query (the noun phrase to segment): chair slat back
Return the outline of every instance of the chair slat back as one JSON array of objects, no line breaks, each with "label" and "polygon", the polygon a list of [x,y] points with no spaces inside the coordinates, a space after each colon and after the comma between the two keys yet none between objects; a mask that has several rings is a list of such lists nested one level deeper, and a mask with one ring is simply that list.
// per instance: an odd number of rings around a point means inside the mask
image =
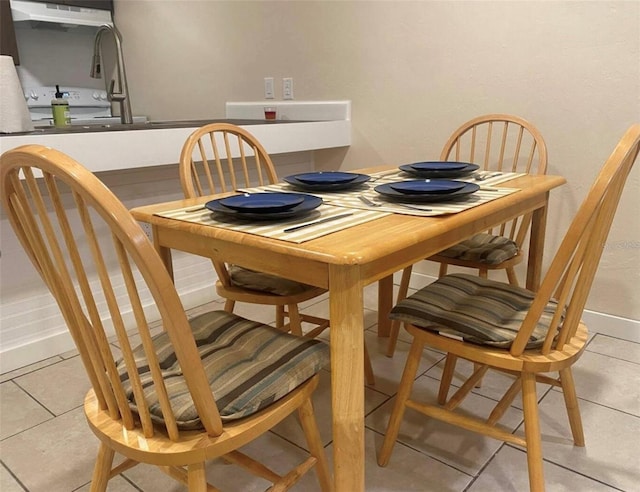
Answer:
[{"label": "chair slat back", "polygon": [[[483,171],[517,172],[539,174],[545,174],[547,166],[547,148],[541,133],[529,122],[516,116],[504,114],[488,114],[473,119],[463,124],[450,136],[441,153],[440,160],[469,162],[479,165]],[[531,221],[531,215],[528,214],[505,223],[488,232],[507,237],[515,241],[519,248],[523,246]]]},{"label": "chair slat back", "polygon": [[[195,130],[188,138],[182,148],[180,160],[180,180],[185,198],[192,198],[224,192],[231,192],[242,187],[250,187],[276,183],[278,181],[273,162],[264,148],[252,134],[238,126],[224,123],[212,123]],[[232,283],[225,261],[216,259],[211,260],[220,282],[226,287],[231,287]]]},{"label": "chair slat back", "polygon": [[529,337],[549,300],[553,299],[558,302],[559,307],[556,311],[552,322],[541,350],[543,354],[548,354],[555,349],[560,350],[575,334],[595,276],[602,252],[627,178],[640,150],[640,124],[636,124],[628,129],[604,165],[572,222],[556,254],[536,296],[535,300],[510,350],[513,355],[520,355],[524,349]]},{"label": "chair slat back", "polygon": [[224,123],[212,123],[199,128],[191,134],[183,146],[180,159],[180,176],[182,188],[186,198],[210,195],[222,192],[230,192],[243,187],[260,186],[277,182],[277,178],[274,166],[267,152],[257,139],[242,127]]},{"label": "chair slat back", "polygon": [[[171,439],[179,440],[180,434],[156,352],[142,296],[148,311],[150,301],[159,314],[164,329],[168,334],[204,427],[211,435],[218,435],[222,429],[220,418],[182,305],[169,276],[148,238],[120,201],[91,173],[69,157],[55,150],[30,144],[7,152],[0,157],[3,207],[24,249],[56,300],[76,345],[101,408],[129,429],[140,427],[145,436],[152,437],[155,429],[145,396],[150,387],[157,394],[166,432]],[[144,364],[150,368],[151,381],[141,381],[138,371],[141,361],[135,359],[133,338],[140,339],[144,348]],[[129,385],[138,415],[132,412],[125,382]],[[118,362],[118,348],[123,362]]]}]

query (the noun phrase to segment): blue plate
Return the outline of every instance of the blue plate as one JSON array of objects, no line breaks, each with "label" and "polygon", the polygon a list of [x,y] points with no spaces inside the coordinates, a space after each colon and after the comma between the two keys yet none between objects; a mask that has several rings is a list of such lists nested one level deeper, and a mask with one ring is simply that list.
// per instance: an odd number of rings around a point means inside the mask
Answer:
[{"label": "blue plate", "polygon": [[447,161],[428,161],[426,162],[421,162],[409,164],[410,167],[418,171],[458,171],[463,169],[470,163]]},{"label": "blue plate", "polygon": [[301,204],[305,199],[302,195],[290,193],[246,193],[222,199],[220,203],[226,207],[242,212],[260,213],[263,212],[278,212],[290,209],[297,205]]},{"label": "blue plate", "polygon": [[398,191],[392,188],[392,185],[397,183],[387,183],[375,187],[374,190],[389,199],[404,202],[443,202],[465,197],[479,190],[480,186],[474,183],[465,183],[461,189],[447,193],[419,193],[411,194]]},{"label": "blue plate", "polygon": [[[414,167],[416,164],[399,165],[399,169],[412,175],[419,178],[452,178],[465,176],[479,169],[479,165],[468,163],[464,167],[457,169],[442,169],[438,170],[432,169],[419,169]],[[455,163],[459,165],[464,163]]]},{"label": "blue plate", "polygon": [[463,182],[447,180],[428,180],[417,180],[389,183],[391,188],[396,191],[407,194],[446,194],[454,192],[463,188],[467,184]]},{"label": "blue plate", "polygon": [[251,212],[235,210],[226,206],[220,202],[226,199],[219,199],[208,202],[204,205],[207,209],[222,216],[251,220],[279,220],[303,215],[319,207],[323,202],[321,198],[312,195],[302,194],[298,194],[294,195],[304,198],[301,203],[285,210],[272,212]]},{"label": "blue plate", "polygon": [[295,175],[295,179],[308,185],[327,184],[338,184],[351,182],[356,179],[359,175],[355,173],[337,172],[321,172],[304,173]]},{"label": "blue plate", "polygon": [[356,177],[352,180],[346,182],[336,183],[322,183],[312,184],[301,181],[296,177],[299,175],[293,175],[282,178],[284,181],[289,184],[298,189],[311,192],[315,191],[318,192],[327,192],[343,190],[354,188],[360,186],[371,179],[370,176],[363,174],[359,174],[353,173]]}]

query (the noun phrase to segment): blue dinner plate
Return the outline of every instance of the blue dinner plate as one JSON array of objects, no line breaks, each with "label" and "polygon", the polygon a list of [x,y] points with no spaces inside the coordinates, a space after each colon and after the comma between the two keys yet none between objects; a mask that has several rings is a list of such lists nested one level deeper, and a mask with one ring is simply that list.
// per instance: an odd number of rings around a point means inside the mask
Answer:
[{"label": "blue dinner plate", "polygon": [[408,165],[415,170],[422,171],[452,171],[461,170],[465,168],[469,163],[449,161],[428,161],[424,162],[419,162]]},{"label": "blue dinner plate", "polygon": [[244,193],[244,194],[232,196],[227,198],[221,199],[220,203],[224,206],[240,212],[263,213],[284,211],[292,208],[300,204],[304,201],[304,196],[299,194],[289,193]]},{"label": "blue dinner plate", "polygon": [[465,187],[466,183],[458,181],[444,180],[419,180],[405,181],[390,183],[389,184],[392,189],[406,194],[446,194],[454,192]]},{"label": "blue dinner plate", "polygon": [[327,192],[343,190],[355,188],[365,183],[371,179],[369,175],[353,173],[355,177],[354,179],[346,182],[334,183],[317,183],[313,184],[301,181],[297,177],[298,175],[287,176],[283,178],[285,182],[298,189],[311,192],[315,191],[318,192]]},{"label": "blue dinner plate", "polygon": [[[412,175],[413,176],[421,178],[452,178],[465,176],[479,169],[478,165],[470,163],[451,162],[451,164],[457,165],[464,164],[464,166],[453,169],[442,168],[438,169],[432,168],[433,169],[426,168],[420,169],[418,165],[420,163],[401,165],[399,169]],[[447,164],[442,161],[437,164]],[[430,163],[421,163],[425,165]]]},{"label": "blue dinner plate", "polygon": [[396,201],[413,202],[440,202],[463,198],[479,190],[480,186],[474,183],[465,183],[461,189],[447,193],[417,193],[413,194],[401,192],[392,188],[392,185],[398,183],[387,183],[375,187],[374,190],[385,197]]},{"label": "blue dinner plate", "polygon": [[295,194],[304,200],[299,204],[285,210],[272,212],[255,212],[241,211],[230,208],[221,203],[224,199],[213,200],[205,204],[206,208],[211,211],[222,216],[251,220],[279,220],[303,215],[310,212],[320,206],[323,202],[321,198],[312,195],[302,194]]},{"label": "blue dinner plate", "polygon": [[356,179],[359,175],[355,173],[339,172],[329,172],[319,171],[321,172],[304,173],[295,175],[295,179],[306,184],[314,185],[321,184],[338,184],[351,182]]}]

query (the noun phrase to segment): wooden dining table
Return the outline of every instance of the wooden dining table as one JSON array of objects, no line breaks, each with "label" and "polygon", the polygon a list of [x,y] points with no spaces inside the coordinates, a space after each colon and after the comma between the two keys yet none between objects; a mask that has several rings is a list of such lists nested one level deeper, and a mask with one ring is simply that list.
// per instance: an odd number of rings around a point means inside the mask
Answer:
[{"label": "wooden dining table", "polygon": [[[533,218],[527,254],[526,287],[535,291],[540,283],[548,203],[551,190],[565,183],[565,179],[559,176],[541,175],[524,175],[502,184],[519,191],[458,213],[431,217],[424,217],[392,213],[371,221],[300,243],[267,238],[236,230],[186,222],[156,215],[161,212],[187,206],[197,206],[211,200],[212,196],[141,206],[130,211],[137,220],[151,224],[154,242],[168,270],[172,274],[171,249],[203,256],[222,258],[227,262],[328,289],[329,297],[334,482],[336,491],[355,492],[365,490],[364,409],[364,317],[363,290],[366,285],[379,281],[379,336],[388,336],[388,313],[392,305],[393,274],[474,234],[524,214],[531,213]],[[357,170],[361,173],[381,172],[389,166]]]}]

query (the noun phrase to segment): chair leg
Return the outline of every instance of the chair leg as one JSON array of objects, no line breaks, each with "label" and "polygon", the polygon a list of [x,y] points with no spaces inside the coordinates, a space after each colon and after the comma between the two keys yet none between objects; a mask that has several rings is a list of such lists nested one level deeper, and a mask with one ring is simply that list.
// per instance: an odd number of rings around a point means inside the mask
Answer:
[{"label": "chair leg", "polygon": [[364,344],[364,371],[366,384],[371,386],[375,386],[375,378],[367,346],[366,341]]},{"label": "chair leg", "polygon": [[297,336],[301,336],[303,335],[300,316],[297,304],[291,304],[287,306],[289,319],[290,323],[290,329],[291,333]]},{"label": "chair leg", "polygon": [[102,492],[106,491],[111,471],[115,451],[106,445],[101,443],[98,451],[98,455],[94,467],[90,491],[93,492]]},{"label": "chair leg", "polygon": [[[388,357],[393,357],[397,343],[400,327],[400,321],[394,320],[391,324],[389,338],[386,355]],[[412,265],[403,270],[397,298],[396,302],[399,302],[407,297],[412,271]]]},{"label": "chair leg", "polygon": [[585,444],[584,434],[577,396],[572,372],[570,366],[560,371],[560,379],[562,387],[570,425],[575,445],[583,447]]},{"label": "chair leg", "polygon": [[448,264],[446,263],[440,263],[439,269],[438,278],[440,278],[446,275],[448,270]]},{"label": "chair leg", "polygon": [[506,269],[506,273],[510,284],[515,286],[519,286],[519,284],[518,279],[516,275],[515,270],[513,267],[509,267],[507,268]]},{"label": "chair leg", "polygon": [[231,313],[233,312],[235,305],[235,301],[230,299],[227,299],[224,306],[224,311]]},{"label": "chair leg", "polygon": [[204,461],[199,463],[189,465],[187,474],[188,488],[189,492],[207,492],[207,485],[205,467]]},{"label": "chair leg", "polygon": [[524,410],[524,420],[528,468],[530,488],[531,492],[535,492],[544,491],[544,479],[542,449],[536,389],[536,378],[534,373],[522,373],[522,398]]},{"label": "chair leg", "polygon": [[424,346],[424,342],[414,337],[407,359],[392,412],[389,421],[383,444],[378,455],[378,462],[379,466],[385,466],[388,464],[401,424],[406,406],[406,402],[409,398],[421,359],[422,353]]},{"label": "chair leg", "polygon": [[[474,363],[474,372],[478,370],[482,365],[483,364]],[[483,378],[479,379],[475,386],[476,388],[480,388],[482,385],[482,379]]]},{"label": "chair leg", "polygon": [[302,404],[298,410],[300,420],[309,448],[311,455],[316,458],[316,472],[322,492],[326,492],[332,490],[332,481],[329,467],[325,452],[318,429],[312,403],[309,398]]},{"label": "chair leg", "polygon": [[444,405],[446,403],[449,390],[450,386],[454,373],[456,365],[457,360],[457,356],[452,354],[448,353],[446,357],[445,364],[443,371],[437,400],[440,405]]},{"label": "chair leg", "polygon": [[276,308],[276,321],[275,319],[276,328],[283,331],[285,315],[285,310],[284,305],[277,305]]},{"label": "chair leg", "polygon": [[488,278],[488,270],[485,268],[480,268],[479,271],[479,277],[484,278]]}]

